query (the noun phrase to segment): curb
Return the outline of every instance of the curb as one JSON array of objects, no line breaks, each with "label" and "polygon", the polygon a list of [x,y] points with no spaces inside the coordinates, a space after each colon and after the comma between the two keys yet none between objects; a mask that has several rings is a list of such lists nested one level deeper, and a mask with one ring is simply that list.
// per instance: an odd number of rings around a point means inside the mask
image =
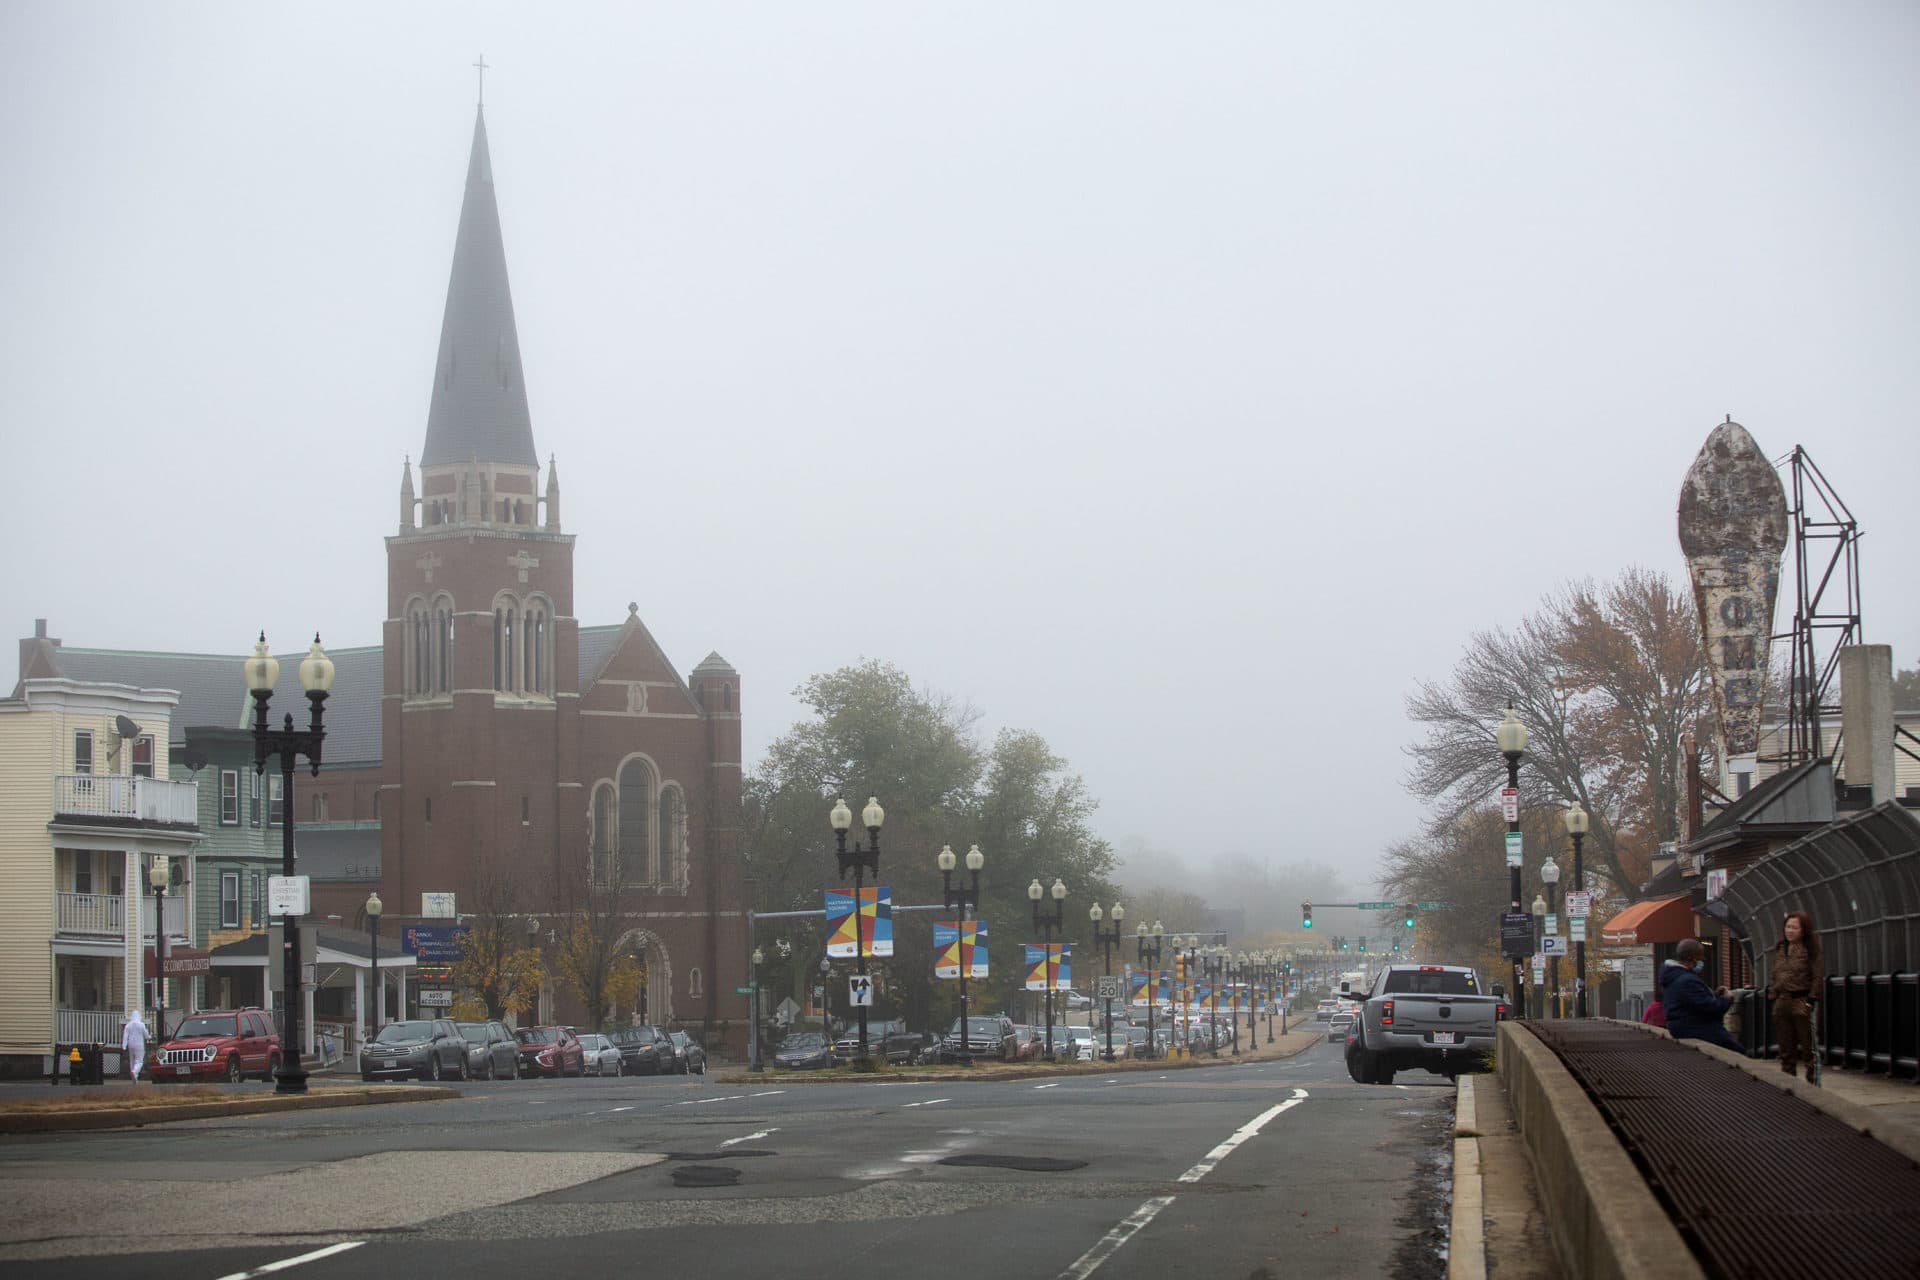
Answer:
[{"label": "curb", "polygon": [[1447,1276],[1448,1280],[1485,1280],[1488,1274],[1486,1251],[1486,1213],[1481,1172],[1477,1112],[1473,1075],[1462,1075],[1457,1079]]},{"label": "curb", "polygon": [[1301,1045],[1279,1051],[1233,1057],[1149,1061],[1129,1060],[1112,1063],[1078,1063],[963,1074],[886,1071],[844,1075],[807,1071],[776,1071],[770,1067],[758,1075],[743,1070],[714,1076],[722,1084],[752,1084],[775,1078],[799,1084],[950,1083],[986,1083],[1080,1076],[1097,1076],[1144,1071],[1191,1070],[1288,1059],[1324,1042],[1317,1037]]},{"label": "curb", "polygon": [[455,1089],[426,1087],[422,1088],[359,1090],[334,1090],[284,1098],[274,1095],[188,1103],[163,1104],[139,1108],[109,1108],[0,1114],[0,1135],[63,1132],[136,1127],[182,1120],[422,1101],[436,1101],[460,1097]]}]

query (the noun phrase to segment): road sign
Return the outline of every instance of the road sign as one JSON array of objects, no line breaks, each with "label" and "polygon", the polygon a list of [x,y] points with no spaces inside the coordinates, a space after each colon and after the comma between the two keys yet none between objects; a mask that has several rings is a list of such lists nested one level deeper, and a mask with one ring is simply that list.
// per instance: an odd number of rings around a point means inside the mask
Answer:
[{"label": "road sign", "polygon": [[1391,910],[1397,905],[1392,902],[1363,902],[1355,904],[1358,910]]},{"label": "road sign", "polygon": [[1591,900],[1591,893],[1583,891],[1569,891],[1565,897],[1566,911],[1569,917],[1575,918],[1584,917],[1590,914]]},{"label": "road sign", "polygon": [[870,1007],[873,1003],[873,994],[872,979],[865,975],[852,975],[849,980],[849,1003],[855,1007]]},{"label": "road sign", "polygon": [[742,986],[737,986],[733,989],[735,994],[746,995],[751,995],[755,989],[753,985],[746,985]]},{"label": "road sign", "polygon": [[1532,957],[1531,965],[1533,981],[1537,984],[1544,982],[1545,970],[1545,964],[1544,959],[1541,955],[1537,954]]},{"label": "road sign", "polygon": [[1453,904],[1441,901],[1421,901],[1416,904],[1417,908],[1424,911],[1431,910],[1450,909]]},{"label": "road sign", "polygon": [[1568,954],[1569,948],[1568,939],[1550,934],[1543,937],[1541,941],[1541,954],[1548,956],[1563,956]]},{"label": "road sign", "polygon": [[1522,846],[1522,834],[1518,832],[1506,832],[1505,837],[1505,848],[1506,864],[1509,868],[1520,867],[1523,859]]},{"label": "road sign", "polygon": [[1533,953],[1533,917],[1528,913],[1507,912],[1502,914],[1501,923],[1502,956],[1514,959],[1523,958]]},{"label": "road sign", "polygon": [[420,989],[417,993],[417,1003],[422,1008],[451,1008],[453,993],[450,989]]},{"label": "road sign", "polygon": [[1104,1000],[1116,1000],[1122,998],[1121,991],[1122,977],[1101,975],[1095,978],[1096,998]]},{"label": "road sign", "polygon": [[1544,932],[1549,935],[1558,935],[1558,917],[1556,913],[1548,912],[1544,918]]},{"label": "road sign", "polygon": [[1519,817],[1518,790],[1512,787],[1503,787],[1500,791],[1503,820],[1509,823],[1517,822]]},{"label": "road sign", "polygon": [[1571,941],[1584,942],[1586,938],[1586,928],[1587,918],[1583,916],[1576,916],[1569,919]]},{"label": "road sign", "polygon": [[268,883],[269,915],[281,917],[307,915],[310,909],[310,878],[306,876],[288,876],[269,875]]},{"label": "road sign", "polygon": [[416,956],[419,963],[452,965],[461,959],[460,940],[467,926],[449,925],[430,926],[411,925],[403,927],[401,935],[403,952]]},{"label": "road sign", "polygon": [[422,918],[456,919],[456,894],[449,892],[422,892],[421,897],[422,904],[421,912]]}]

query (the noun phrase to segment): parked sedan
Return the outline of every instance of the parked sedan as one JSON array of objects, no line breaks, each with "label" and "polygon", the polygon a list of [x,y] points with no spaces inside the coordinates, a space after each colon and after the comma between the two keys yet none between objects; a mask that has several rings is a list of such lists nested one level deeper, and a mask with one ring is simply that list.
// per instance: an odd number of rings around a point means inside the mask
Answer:
[{"label": "parked sedan", "polygon": [[424,1080],[455,1079],[465,1078],[468,1059],[468,1043],[450,1019],[398,1021],[386,1024],[358,1056],[362,1080],[370,1081],[381,1076],[417,1077]]},{"label": "parked sedan", "polygon": [[619,1049],[606,1035],[595,1033],[580,1035],[579,1040],[582,1049],[585,1073],[598,1077],[611,1075],[617,1077],[625,1074],[623,1060]]},{"label": "parked sedan", "polygon": [[781,1044],[773,1056],[773,1064],[776,1068],[791,1069],[814,1069],[832,1067],[835,1063],[833,1048],[824,1035],[817,1032],[804,1032],[788,1036]]},{"label": "parked sedan", "polygon": [[705,1050],[686,1031],[675,1031],[669,1034],[674,1050],[674,1070],[682,1074],[705,1074],[707,1065]]},{"label": "parked sedan", "polygon": [[584,1075],[584,1058],[579,1039],[564,1026],[539,1026],[517,1030],[515,1036],[519,1049],[521,1074],[540,1076]]},{"label": "parked sedan", "polygon": [[519,1074],[518,1046],[511,1032],[500,1022],[473,1022],[455,1024],[467,1043],[468,1053],[466,1075],[473,1079],[516,1079]]}]

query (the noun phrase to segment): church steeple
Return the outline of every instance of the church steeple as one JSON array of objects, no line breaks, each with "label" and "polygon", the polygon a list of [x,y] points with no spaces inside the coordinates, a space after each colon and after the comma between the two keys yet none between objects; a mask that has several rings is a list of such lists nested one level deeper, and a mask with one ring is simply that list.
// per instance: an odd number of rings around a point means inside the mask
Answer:
[{"label": "church steeple", "polygon": [[469,463],[537,467],[483,113],[477,112],[464,195],[445,306],[422,464],[423,470]]}]

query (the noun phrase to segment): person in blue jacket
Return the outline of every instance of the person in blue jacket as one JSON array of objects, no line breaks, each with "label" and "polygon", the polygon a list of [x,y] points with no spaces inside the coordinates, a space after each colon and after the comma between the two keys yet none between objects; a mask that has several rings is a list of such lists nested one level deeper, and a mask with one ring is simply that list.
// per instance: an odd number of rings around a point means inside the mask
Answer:
[{"label": "person in blue jacket", "polygon": [[1697,1039],[1744,1054],[1744,1047],[1722,1026],[1722,1018],[1732,1003],[1725,987],[1712,991],[1699,975],[1705,967],[1703,946],[1699,940],[1688,937],[1677,945],[1674,958],[1666,961],[1661,970],[1661,989],[1667,1029],[1675,1040]]}]

